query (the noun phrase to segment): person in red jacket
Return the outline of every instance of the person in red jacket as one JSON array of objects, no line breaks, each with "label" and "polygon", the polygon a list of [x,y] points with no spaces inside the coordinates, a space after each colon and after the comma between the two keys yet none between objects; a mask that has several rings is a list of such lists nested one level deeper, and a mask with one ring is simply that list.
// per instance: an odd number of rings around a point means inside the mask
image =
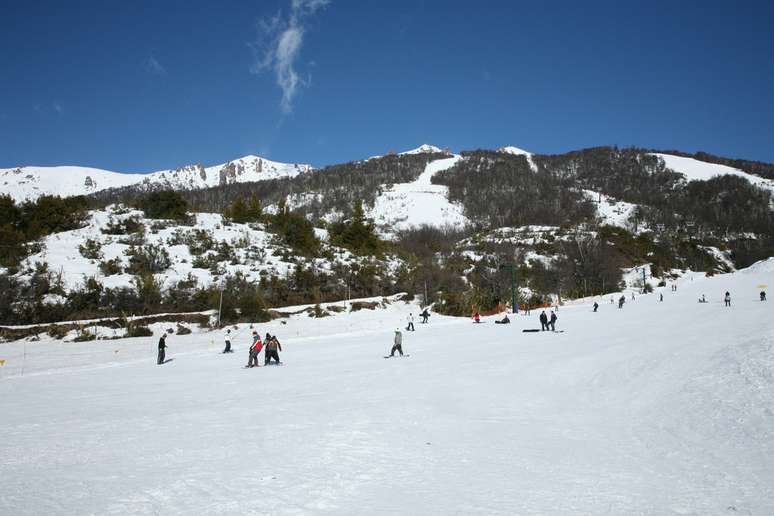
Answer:
[{"label": "person in red jacket", "polygon": [[479,312],[476,311],[474,314],[473,318],[475,323],[480,323],[480,316]]},{"label": "person in red jacket", "polygon": [[250,368],[259,366],[258,361],[258,356],[263,346],[260,335],[254,330],[252,335],[253,339],[253,343],[249,349],[249,354],[248,363],[246,367]]}]

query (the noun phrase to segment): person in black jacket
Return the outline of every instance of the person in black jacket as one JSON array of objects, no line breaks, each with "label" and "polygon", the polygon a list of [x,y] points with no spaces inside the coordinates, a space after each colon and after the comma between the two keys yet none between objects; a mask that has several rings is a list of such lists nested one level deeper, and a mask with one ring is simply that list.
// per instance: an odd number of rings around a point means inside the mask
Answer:
[{"label": "person in black jacket", "polygon": [[158,352],[157,365],[163,364],[165,360],[165,350],[167,347],[165,342],[166,336],[166,331],[160,338],[158,344]]},{"label": "person in black jacket", "polygon": [[545,331],[548,330],[548,318],[545,312],[546,311],[542,311],[539,317],[539,318],[541,325],[541,331]]},{"label": "person in black jacket", "polygon": [[550,321],[549,322],[551,331],[556,331],[555,326],[555,324],[558,318],[555,312],[551,311]]},{"label": "person in black jacket", "polygon": [[279,341],[276,336],[272,336],[267,333],[266,341],[265,346],[265,365],[270,364],[272,357],[276,362],[277,364],[281,364],[278,352],[282,350],[281,345]]}]

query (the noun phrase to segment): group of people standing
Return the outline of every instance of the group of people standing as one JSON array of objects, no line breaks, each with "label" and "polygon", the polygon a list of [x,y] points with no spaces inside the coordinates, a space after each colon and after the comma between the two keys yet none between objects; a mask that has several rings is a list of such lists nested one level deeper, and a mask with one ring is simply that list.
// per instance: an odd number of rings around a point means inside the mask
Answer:
[{"label": "group of people standing", "polygon": [[252,331],[252,343],[249,349],[248,363],[245,367],[250,368],[255,367],[259,367],[258,358],[261,351],[265,348],[264,357],[264,365],[269,365],[273,359],[277,365],[281,364],[278,352],[283,350],[278,339],[267,332],[263,342],[258,331]]},{"label": "group of people standing", "polygon": [[556,322],[558,318],[556,314],[553,310],[550,313],[550,318],[546,313],[544,309],[540,314],[539,318],[541,325],[541,331],[556,331],[555,326]]}]

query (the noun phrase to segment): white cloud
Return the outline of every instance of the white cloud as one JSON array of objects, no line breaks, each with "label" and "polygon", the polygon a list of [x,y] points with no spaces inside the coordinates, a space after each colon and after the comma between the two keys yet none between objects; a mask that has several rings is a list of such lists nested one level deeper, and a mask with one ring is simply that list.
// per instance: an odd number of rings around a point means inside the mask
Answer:
[{"label": "white cloud", "polygon": [[258,24],[259,32],[259,40],[251,46],[255,53],[256,60],[252,68],[252,73],[261,73],[269,70],[275,74],[276,82],[282,91],[282,98],[280,104],[283,114],[292,112],[294,99],[301,87],[307,85],[308,81],[301,79],[296,69],[296,62],[303,45],[306,19],[330,3],[330,0],[291,0],[291,9],[287,18],[280,13],[272,17],[261,19]]},{"label": "white cloud", "polygon": [[58,114],[62,115],[64,111],[63,107],[62,106],[59,102],[54,102],[52,103],[52,107]]},{"label": "white cloud", "polygon": [[143,60],[143,66],[146,71],[151,74],[159,76],[167,75],[167,72],[163,65],[152,55]]}]

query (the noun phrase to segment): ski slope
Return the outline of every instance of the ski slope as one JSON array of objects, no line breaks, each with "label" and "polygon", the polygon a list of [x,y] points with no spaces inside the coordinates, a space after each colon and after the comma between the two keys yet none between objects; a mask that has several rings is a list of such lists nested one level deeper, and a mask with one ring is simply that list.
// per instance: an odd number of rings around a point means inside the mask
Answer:
[{"label": "ski slope", "polygon": [[[603,297],[598,314],[585,305],[561,307],[556,333],[521,333],[537,326],[537,311],[506,326],[432,315],[429,325],[404,333],[404,350],[412,357],[384,360],[394,330],[416,306],[401,303],[319,319],[298,315],[258,327],[279,335],[284,366],[245,370],[248,331],[240,327],[233,355],[222,355],[219,333],[168,337],[170,363],[155,366],[156,338],[65,344],[48,341],[0,344],[0,466],[0,514],[166,514],[378,514],[621,514],[774,515],[774,301],[758,302],[759,285],[774,285],[774,259],[740,272],[708,278],[692,275],[677,290],[637,297],[618,311]],[[725,309],[720,300],[729,289],[734,306]],[[710,303],[695,302],[704,293]]]},{"label": "ski slope", "polygon": [[709,163],[691,158],[665,154],[655,153],[654,155],[662,159],[665,163],[666,167],[684,175],[688,180],[706,181],[716,176],[729,175],[733,175],[747,179],[752,184],[764,189],[774,191],[774,181],[750,174],[735,168],[724,165]]},{"label": "ski slope", "polygon": [[464,214],[463,205],[452,203],[448,198],[448,186],[432,184],[432,177],[439,172],[453,167],[462,157],[456,155],[452,157],[432,161],[427,164],[422,174],[414,182],[394,184],[375,199],[374,206],[367,213],[374,221],[381,234],[389,238],[398,231],[422,225],[462,227],[470,223],[469,219]]}]

